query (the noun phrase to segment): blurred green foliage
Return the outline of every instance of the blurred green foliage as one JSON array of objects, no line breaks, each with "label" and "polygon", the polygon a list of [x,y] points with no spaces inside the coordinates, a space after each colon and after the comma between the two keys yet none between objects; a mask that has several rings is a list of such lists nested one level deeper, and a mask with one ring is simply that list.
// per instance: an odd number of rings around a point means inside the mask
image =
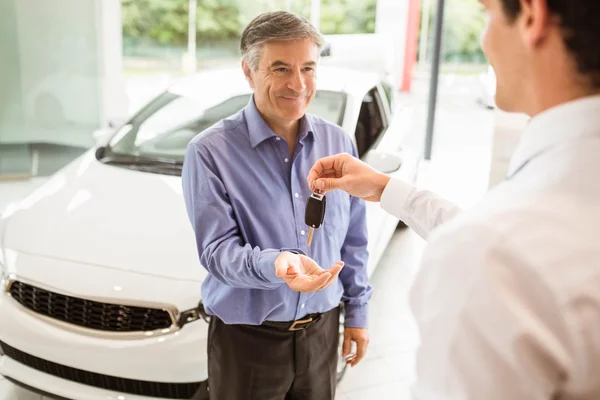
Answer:
[{"label": "blurred green foliage", "polygon": [[[181,46],[187,44],[189,0],[122,0],[123,35],[126,40],[136,39],[163,45]],[[310,0],[258,0],[250,2],[241,0],[197,0],[197,44],[234,39],[239,37],[244,27],[254,15],[268,10],[287,9],[309,18],[310,14]],[[322,0],[321,11],[321,31],[326,34],[365,33],[373,33],[375,28],[375,20],[376,0]]]},{"label": "blurred green foliage", "polygon": [[[479,0],[446,0],[445,3],[443,36],[443,59],[445,62],[468,63],[480,63],[485,62],[485,58],[481,49],[480,42],[480,38],[484,30],[485,24],[485,17],[483,12],[483,8]],[[430,13],[429,21],[428,40],[430,44],[428,48],[428,58],[431,58],[431,46],[434,34],[434,29],[435,13],[437,5],[437,0],[430,0],[431,7],[429,10],[421,9],[421,13],[426,12]]]},{"label": "blurred green foliage", "polygon": [[[211,48],[229,52],[235,51],[236,42],[239,38],[244,27],[254,16],[261,12],[280,9],[287,9],[310,19],[311,0],[197,0],[197,27],[196,38],[198,49]],[[137,53],[129,51],[133,48],[158,46],[162,48],[183,49],[187,43],[188,35],[188,14],[189,0],[122,0],[123,38],[127,53]],[[466,62],[483,62],[484,58],[480,48],[479,40],[485,23],[479,0],[446,0],[444,36],[443,47],[445,61]],[[375,21],[377,0],[322,0],[320,28],[324,34],[374,33],[375,29]],[[430,13],[429,39],[433,38],[433,28],[436,0],[431,0],[431,10],[421,10]]]}]

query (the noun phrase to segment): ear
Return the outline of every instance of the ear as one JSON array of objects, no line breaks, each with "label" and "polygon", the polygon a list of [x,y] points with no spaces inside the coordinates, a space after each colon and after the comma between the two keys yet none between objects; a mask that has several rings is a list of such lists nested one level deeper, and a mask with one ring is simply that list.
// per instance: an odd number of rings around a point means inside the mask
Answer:
[{"label": "ear", "polygon": [[548,4],[548,0],[521,0],[521,13],[518,18],[518,21],[524,42],[530,48],[536,47],[546,39],[550,32],[551,27],[555,24],[555,22],[549,12]]},{"label": "ear", "polygon": [[244,60],[242,60],[242,69],[246,79],[248,82],[251,88],[254,89],[253,73],[251,68],[248,63]]}]

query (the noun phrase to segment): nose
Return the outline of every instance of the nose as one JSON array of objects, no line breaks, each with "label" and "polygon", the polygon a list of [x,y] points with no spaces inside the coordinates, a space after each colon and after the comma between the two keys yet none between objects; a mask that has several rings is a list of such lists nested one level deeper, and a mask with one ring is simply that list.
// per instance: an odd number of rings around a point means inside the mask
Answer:
[{"label": "nose", "polygon": [[304,77],[302,73],[302,71],[296,69],[291,75],[291,76],[288,82],[288,88],[298,93],[302,92],[306,89],[306,85]]}]

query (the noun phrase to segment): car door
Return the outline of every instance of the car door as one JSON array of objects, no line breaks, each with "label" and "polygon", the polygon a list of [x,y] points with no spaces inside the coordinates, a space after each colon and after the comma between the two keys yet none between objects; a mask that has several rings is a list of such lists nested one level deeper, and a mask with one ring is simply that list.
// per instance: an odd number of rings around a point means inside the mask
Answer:
[{"label": "car door", "polygon": [[[368,162],[369,151],[378,149],[382,138],[389,126],[390,112],[387,106],[385,98],[378,86],[373,86],[363,98],[359,113],[355,135],[355,141],[357,148],[359,157],[364,161]],[[383,211],[378,203],[371,202],[367,202],[367,222],[369,242],[368,247],[370,258],[368,267],[369,275],[373,272],[389,239],[389,215]]]},{"label": "car door", "polygon": [[[414,182],[417,172],[418,158],[402,148],[404,133],[410,128],[412,113],[409,108],[395,106],[393,100],[389,98],[384,86],[380,84],[370,89],[364,98],[359,114],[355,136],[359,157],[373,167],[382,171],[393,177],[410,183]],[[397,227],[399,220],[382,209],[379,203],[367,202],[370,262],[368,266],[369,274],[372,274]]]}]

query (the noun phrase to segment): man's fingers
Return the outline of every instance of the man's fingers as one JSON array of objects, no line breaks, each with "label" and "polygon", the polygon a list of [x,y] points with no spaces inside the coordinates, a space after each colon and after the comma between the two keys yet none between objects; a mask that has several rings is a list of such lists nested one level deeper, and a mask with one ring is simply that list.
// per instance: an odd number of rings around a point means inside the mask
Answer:
[{"label": "man's fingers", "polygon": [[332,268],[324,272],[327,272],[331,274],[330,278],[317,290],[322,290],[328,287],[338,278],[339,274],[345,264],[341,261],[337,263],[332,267]]},{"label": "man's fingers", "polygon": [[311,292],[317,291],[331,279],[331,274],[326,271],[324,272],[318,276],[314,277],[314,279],[307,279],[307,283],[304,291]]},{"label": "man's fingers", "polygon": [[276,276],[281,278],[285,276],[288,272],[289,266],[290,268],[289,260],[283,255],[279,255],[275,261],[275,270]]},{"label": "man's fingers", "polygon": [[334,155],[332,156],[324,157],[315,162],[309,173],[307,181],[310,186],[313,181],[322,176],[325,171],[335,170],[335,161],[338,157],[338,155]]},{"label": "man's fingers", "polygon": [[337,277],[343,268],[345,264],[341,261],[338,261],[330,270],[329,268],[329,272],[333,275],[331,276]]},{"label": "man's fingers", "polygon": [[332,177],[330,178],[321,178],[314,181],[313,185],[313,189],[317,189],[325,193],[335,190],[340,189],[344,189],[346,181],[348,180],[347,177]]},{"label": "man's fingers", "polygon": [[304,270],[307,275],[319,275],[323,273],[324,271],[312,258],[302,255],[300,255],[300,260],[302,264]]},{"label": "man's fingers", "polygon": [[330,272],[325,272],[320,275],[316,276],[304,275],[305,274],[297,275],[290,275],[283,277],[285,281],[292,290],[299,292],[315,292],[329,280],[331,276]]},{"label": "man's fingers", "polygon": [[322,284],[316,291],[321,291],[321,290],[325,289],[330,286],[333,281],[335,280],[335,276],[334,276],[330,274],[330,275],[327,281]]},{"label": "man's fingers", "polygon": [[339,178],[343,177],[345,161],[353,157],[349,154],[345,153],[341,153],[336,155],[325,157],[316,162],[311,169],[307,178],[308,185],[311,189],[332,190],[339,188],[339,186],[327,186],[327,183],[323,183],[322,180],[325,177],[332,177],[330,179]]},{"label": "man's fingers", "polygon": [[342,357],[346,358],[350,353],[351,349],[351,345],[352,341],[350,336],[345,334],[344,337],[343,347],[342,352]]},{"label": "man's fingers", "polygon": [[362,339],[357,340],[357,352],[356,356],[352,362],[351,366],[354,366],[358,364],[364,357],[366,353],[368,342],[369,341],[365,338],[360,338]]}]

